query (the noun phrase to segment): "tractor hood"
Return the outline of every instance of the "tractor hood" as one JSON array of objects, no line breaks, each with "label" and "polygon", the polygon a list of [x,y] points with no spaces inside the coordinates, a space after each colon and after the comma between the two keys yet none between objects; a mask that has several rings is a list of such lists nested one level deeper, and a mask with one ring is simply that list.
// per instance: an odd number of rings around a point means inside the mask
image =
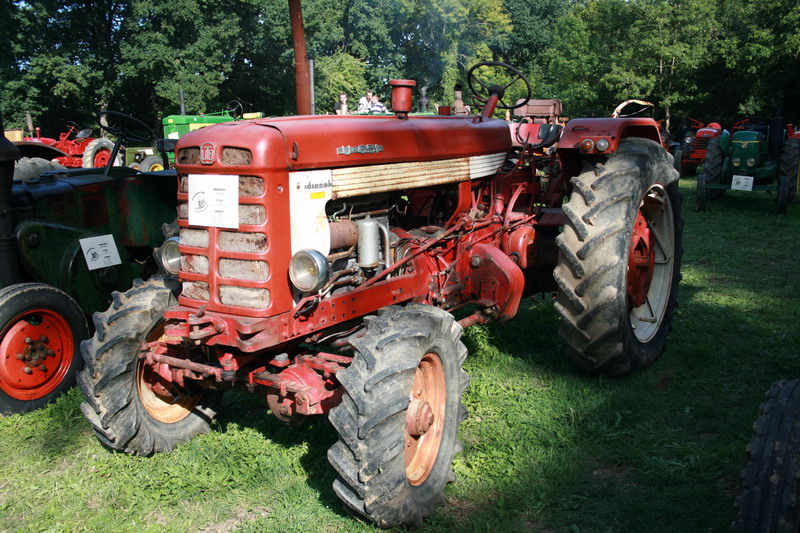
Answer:
[{"label": "tractor hood", "polygon": [[[210,126],[189,133],[180,139],[177,146],[178,157],[176,161],[179,171],[183,164],[215,165],[241,166],[248,158],[226,158],[224,152],[234,150],[249,151],[251,156],[248,165],[268,169],[304,170],[397,163],[459,159],[489,154],[506,153],[512,146],[507,122],[497,119],[485,119],[475,116],[462,117],[440,116],[412,116],[402,119],[392,115],[380,116],[302,116],[232,122]],[[191,152],[198,149],[199,158],[180,157],[181,151]]]}]

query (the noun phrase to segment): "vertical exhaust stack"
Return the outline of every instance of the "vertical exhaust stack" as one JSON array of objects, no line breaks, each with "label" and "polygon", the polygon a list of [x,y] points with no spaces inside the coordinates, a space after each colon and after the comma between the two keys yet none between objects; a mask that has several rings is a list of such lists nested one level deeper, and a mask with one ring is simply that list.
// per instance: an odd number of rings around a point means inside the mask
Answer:
[{"label": "vertical exhaust stack", "polygon": [[301,5],[301,0],[288,0],[289,6],[294,51],[295,55],[296,85],[297,109],[298,115],[309,115],[312,113],[311,108],[311,93],[310,68],[307,53],[303,21]]},{"label": "vertical exhaust stack", "polygon": [[[20,150],[3,135],[0,141],[0,287],[5,287],[20,281],[20,276],[17,249],[17,240],[14,231],[13,220],[11,212],[11,204],[14,168],[15,161],[20,158]],[[0,129],[4,129],[2,116],[0,112]]]},{"label": "vertical exhaust stack", "polygon": [[392,111],[396,114],[398,118],[403,119],[407,118],[409,112],[411,112],[413,106],[412,95],[412,89],[418,84],[413,80],[390,80],[389,84],[391,87],[391,105]]}]

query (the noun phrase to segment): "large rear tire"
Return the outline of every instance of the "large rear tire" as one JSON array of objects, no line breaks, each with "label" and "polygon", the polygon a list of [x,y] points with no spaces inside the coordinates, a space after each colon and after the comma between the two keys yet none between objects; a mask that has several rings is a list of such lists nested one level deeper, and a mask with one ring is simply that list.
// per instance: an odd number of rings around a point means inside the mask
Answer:
[{"label": "large rear tire", "polygon": [[761,532],[797,532],[800,528],[800,442],[800,380],[782,380],[772,384],[759,410],[759,416],[753,427],[753,435],[747,449],[746,463],[742,472],[743,490],[736,500],[737,515],[730,531],[738,533]]},{"label": "large rear tire", "polygon": [[432,513],[436,503],[444,499],[444,486],[455,479],[452,469],[453,455],[462,449],[457,437],[458,425],[468,415],[460,399],[470,380],[461,368],[468,351],[460,341],[461,329],[448,312],[428,306],[411,304],[404,308],[392,307],[380,311],[378,316],[366,318],[366,334],[353,342],[355,356],[351,366],[337,374],[344,390],[342,403],[330,411],[330,419],[340,437],[327,456],[339,475],[333,489],[349,509],[381,527],[420,526],[424,517]]},{"label": "large rear tire", "polygon": [[[113,151],[114,144],[109,140],[102,138],[96,138],[87,144],[82,155],[82,164],[83,168],[103,168],[107,165]],[[123,165],[122,156],[118,154],[114,163],[115,166]]]},{"label": "large rear tire", "polygon": [[556,241],[559,249],[559,261],[554,273],[558,291],[555,307],[561,319],[559,334],[566,344],[568,356],[580,367],[592,373],[610,376],[625,375],[652,364],[663,351],[676,305],[682,250],[682,216],[677,174],[662,147],[653,141],[642,139],[627,139],[620,142],[618,151],[602,163],[572,179],[573,190],[568,203],[563,206],[568,220]]},{"label": "large rear tire", "polygon": [[39,408],[56,398],[75,384],[76,375],[83,365],[79,350],[80,343],[88,337],[88,328],[86,320],[78,304],[68,295],[55,287],[39,283],[20,283],[3,288],[0,292],[0,414],[4,415],[29,412]]},{"label": "large rear tire", "polygon": [[[81,348],[87,367],[79,374],[78,381],[86,400],[80,407],[101,442],[113,449],[136,455],[150,455],[155,452],[167,452],[195,436],[209,431],[211,421],[218,410],[220,393],[202,388],[179,387],[174,383],[164,383],[138,356],[142,343],[155,341],[163,335],[163,310],[177,302],[173,290],[167,286],[165,280],[156,278],[138,284],[124,294],[116,292],[112,294],[113,304],[105,313],[95,313],[94,320],[96,331],[94,337],[83,343]],[[169,391],[170,395],[159,395],[154,390]]]},{"label": "large rear tire", "polygon": [[[720,142],[720,137],[712,137],[709,142],[704,164],[706,184],[720,185],[724,182],[725,155]],[[718,189],[706,188],[706,197],[709,201],[721,197],[724,193],[724,189]]]},{"label": "large rear tire", "polygon": [[797,196],[798,187],[800,184],[800,139],[796,138],[790,138],[785,141],[782,149],[779,176],[787,176],[789,184],[788,198],[788,202],[793,202]]}]

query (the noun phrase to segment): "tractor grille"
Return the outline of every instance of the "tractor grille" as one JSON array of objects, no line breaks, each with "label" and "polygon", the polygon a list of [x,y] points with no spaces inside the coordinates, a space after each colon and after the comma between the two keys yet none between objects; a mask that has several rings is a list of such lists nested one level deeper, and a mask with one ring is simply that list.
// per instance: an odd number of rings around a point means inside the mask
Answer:
[{"label": "tractor grille", "polygon": [[[271,305],[270,280],[270,266],[266,257],[269,243],[267,232],[268,213],[264,196],[266,189],[264,179],[258,176],[246,175],[239,176],[239,230],[213,227],[206,228],[188,227],[188,176],[181,175],[178,214],[181,225],[180,235],[182,256],[181,261],[182,297],[197,301],[199,305],[205,304],[212,310],[216,304],[250,310],[259,309],[266,310]],[[225,148],[222,155],[222,164],[245,165],[251,162],[250,150]],[[196,156],[199,161],[199,150],[195,153],[189,148],[182,150],[180,155],[188,160]],[[220,171],[218,166],[201,169],[205,172]]]},{"label": "tractor grille", "polygon": [[695,140],[695,149],[698,150],[707,150],[710,139],[708,138],[703,138],[697,137]]},{"label": "tractor grille", "polygon": [[[228,166],[243,166],[252,164],[252,154],[250,150],[241,148],[229,147],[223,147],[221,157],[221,164]],[[200,165],[200,147],[195,147],[182,148],[177,155],[176,160],[176,164],[187,165]]]}]

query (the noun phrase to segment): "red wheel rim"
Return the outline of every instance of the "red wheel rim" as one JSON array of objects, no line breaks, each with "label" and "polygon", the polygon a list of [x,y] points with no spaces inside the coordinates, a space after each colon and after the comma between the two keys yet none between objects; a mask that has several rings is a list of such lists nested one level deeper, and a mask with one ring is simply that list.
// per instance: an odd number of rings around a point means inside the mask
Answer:
[{"label": "red wheel rim", "polygon": [[628,268],[627,289],[629,306],[638,307],[644,304],[648,293],[653,276],[655,263],[655,254],[654,237],[651,233],[646,220],[641,211],[638,211],[634,225],[632,240],[628,261]]},{"label": "red wheel rim", "polygon": [[63,380],[72,364],[74,357],[75,343],[72,331],[65,318],[52,310],[44,309],[35,309],[19,314],[10,321],[0,335],[0,389],[9,396],[18,400],[34,400],[44,397],[54,391]]},{"label": "red wheel rim", "polygon": [[404,456],[407,480],[411,485],[418,486],[425,482],[435,465],[442,439],[446,406],[446,382],[442,361],[436,353],[430,352],[423,357],[417,368],[415,375],[406,416],[405,441]]},{"label": "red wheel rim", "polygon": [[101,149],[96,152],[93,159],[93,166],[98,168],[107,166],[108,162],[110,158],[110,151],[106,149]]}]

